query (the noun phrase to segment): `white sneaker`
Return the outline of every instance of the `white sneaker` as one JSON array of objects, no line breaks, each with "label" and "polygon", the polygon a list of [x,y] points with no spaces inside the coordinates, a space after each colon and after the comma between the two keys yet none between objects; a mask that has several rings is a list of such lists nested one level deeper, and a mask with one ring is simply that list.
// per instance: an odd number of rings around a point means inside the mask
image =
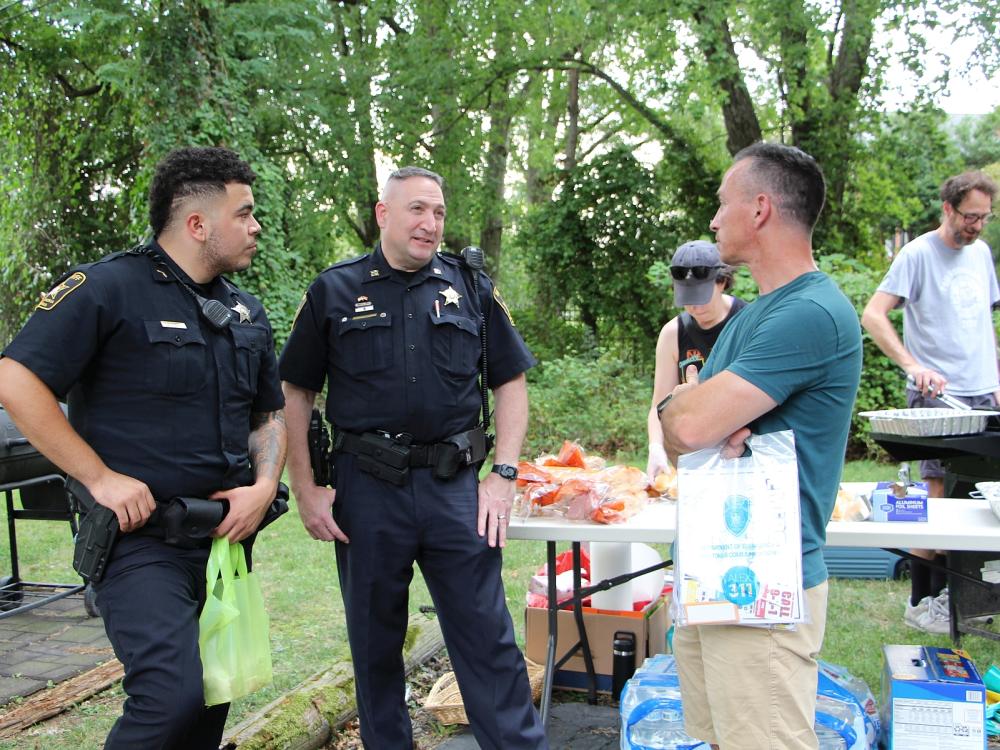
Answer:
[{"label": "white sneaker", "polygon": [[946,589],[941,595],[930,599],[927,610],[918,620],[920,628],[931,634],[950,635],[950,624],[949,597]]},{"label": "white sneaker", "polygon": [[[962,621],[973,624],[978,625],[992,624],[994,620],[993,615],[979,615],[981,616],[967,617]],[[948,611],[949,601],[949,591],[946,587],[936,599],[941,602],[946,613]]]},{"label": "white sneaker", "polygon": [[907,600],[906,607],[904,614],[904,623],[909,626],[914,628],[924,630],[921,623],[922,619],[927,613],[932,597],[927,596],[919,601],[917,605],[911,605],[909,599]]}]

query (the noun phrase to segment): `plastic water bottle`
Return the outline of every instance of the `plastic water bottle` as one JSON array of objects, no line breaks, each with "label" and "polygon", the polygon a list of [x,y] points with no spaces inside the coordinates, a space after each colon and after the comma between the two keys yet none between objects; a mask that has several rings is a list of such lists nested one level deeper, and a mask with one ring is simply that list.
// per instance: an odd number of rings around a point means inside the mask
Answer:
[{"label": "plastic water bottle", "polygon": [[622,746],[629,750],[640,747],[645,748],[656,748],[656,750],[709,750],[710,746],[692,738],[683,731],[683,722],[655,721],[647,722],[645,726],[637,725],[631,736],[631,744]]},{"label": "plastic water bottle", "polygon": [[620,750],[634,750],[639,747],[660,750],[710,750],[708,745],[690,737],[684,730],[681,696],[674,658],[663,654],[648,658],[627,685],[621,696],[620,710],[622,721],[620,740]]},{"label": "plastic water bottle", "polygon": [[822,726],[816,726],[816,732],[819,742],[818,746],[819,750],[847,750],[846,742],[840,734],[833,730]]}]

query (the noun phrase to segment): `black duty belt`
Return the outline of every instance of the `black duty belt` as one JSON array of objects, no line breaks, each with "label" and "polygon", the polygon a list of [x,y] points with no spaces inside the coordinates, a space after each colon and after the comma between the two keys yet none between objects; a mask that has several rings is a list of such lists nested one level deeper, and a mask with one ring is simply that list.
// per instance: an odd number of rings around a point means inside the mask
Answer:
[{"label": "black duty belt", "polygon": [[[228,501],[185,497],[176,497],[167,502],[157,502],[156,508],[144,525],[130,534],[160,538],[174,546],[191,549],[210,546],[211,533],[221,522],[228,510]],[[97,582],[101,579],[115,543],[121,534],[116,514],[108,507],[98,504],[84,485],[72,477],[66,477],[66,488],[73,500],[75,509],[81,516],[74,549],[73,568],[87,581]],[[256,531],[260,530],[288,511],[288,487],[279,481],[276,495]]]},{"label": "black duty belt", "polygon": [[413,444],[410,436],[404,433],[393,435],[382,431],[368,432],[359,434],[336,430],[333,446],[333,450],[349,453],[357,457],[360,470],[401,487],[407,481],[410,468],[432,467],[437,478],[445,480],[453,478],[461,468],[478,464],[484,460],[487,452],[485,434],[480,426],[471,430],[450,436],[439,443],[427,444]]}]

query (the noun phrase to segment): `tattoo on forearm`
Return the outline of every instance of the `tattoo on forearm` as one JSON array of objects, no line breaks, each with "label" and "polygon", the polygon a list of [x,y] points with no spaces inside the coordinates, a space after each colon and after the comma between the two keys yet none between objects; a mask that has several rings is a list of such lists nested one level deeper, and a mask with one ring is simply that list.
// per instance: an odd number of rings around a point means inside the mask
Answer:
[{"label": "tattoo on forearm", "polygon": [[266,477],[278,479],[284,466],[286,450],[286,432],[284,412],[280,410],[266,413],[255,413],[251,415],[251,430],[249,438],[249,453],[256,478]]}]

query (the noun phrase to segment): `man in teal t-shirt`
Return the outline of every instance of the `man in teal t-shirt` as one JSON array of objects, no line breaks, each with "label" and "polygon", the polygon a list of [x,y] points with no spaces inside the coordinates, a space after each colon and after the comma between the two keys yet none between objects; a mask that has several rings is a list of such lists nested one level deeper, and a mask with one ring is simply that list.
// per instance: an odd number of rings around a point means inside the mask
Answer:
[{"label": "man in teal t-shirt", "polygon": [[738,153],[719,190],[720,207],[711,225],[724,263],[747,265],[761,293],[723,332],[697,382],[678,386],[660,413],[665,442],[670,457],[725,443],[723,454],[731,458],[742,454],[747,436],[789,429],[794,431],[799,473],[806,621],[792,629],[709,625],[678,628],[674,640],[688,734],[731,750],[771,747],[814,749],[818,743],[814,730],[817,662],[825,627],[828,576],[821,553],[841,474],[852,408],[861,375],[861,332],[856,312],[834,283],[814,266],[811,235],[825,198],[825,183],[817,162],[799,149],[760,142]]}]

